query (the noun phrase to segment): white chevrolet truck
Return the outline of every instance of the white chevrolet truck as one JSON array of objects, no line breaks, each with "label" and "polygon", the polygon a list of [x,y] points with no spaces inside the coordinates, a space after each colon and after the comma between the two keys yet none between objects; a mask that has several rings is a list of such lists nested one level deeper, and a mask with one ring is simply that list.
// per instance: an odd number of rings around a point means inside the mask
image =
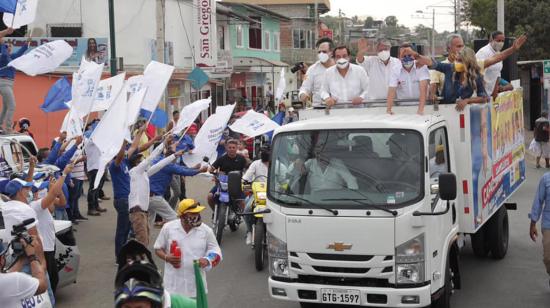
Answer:
[{"label": "white chevrolet truck", "polygon": [[277,299],[298,302],[304,307],[314,307],[319,304],[340,304],[379,307],[450,307],[450,297],[454,289],[460,289],[459,253],[466,235],[470,235],[474,253],[480,257],[505,258],[508,246],[508,210],[515,206],[506,202],[525,180],[525,154],[521,89],[504,94],[491,104],[470,106],[461,112],[456,111],[454,105],[426,106],[426,115],[417,115],[415,106],[394,108],[396,115],[387,115],[385,106],[360,108],[332,109],[328,115],[324,110],[303,110],[298,121],[278,128],[274,135],[268,185],[268,213],[264,217],[268,235],[269,288],[271,296]]}]

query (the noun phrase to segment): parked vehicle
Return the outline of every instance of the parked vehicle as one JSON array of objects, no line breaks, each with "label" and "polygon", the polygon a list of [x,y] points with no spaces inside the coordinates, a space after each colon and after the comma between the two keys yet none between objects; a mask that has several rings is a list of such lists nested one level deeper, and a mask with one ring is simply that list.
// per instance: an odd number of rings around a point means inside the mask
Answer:
[{"label": "parked vehicle", "polygon": [[300,121],[277,128],[274,135],[267,196],[268,213],[262,218],[266,225],[270,271],[269,288],[272,298],[298,302],[305,308],[319,304],[341,304],[384,307],[450,307],[450,298],[454,289],[460,289],[459,253],[466,235],[471,235],[474,253],[480,257],[504,258],[507,254],[509,227],[507,211],[516,207],[506,202],[525,180],[525,149],[523,137],[523,114],[521,89],[498,97],[496,101],[483,105],[469,105],[463,112],[457,112],[454,105],[440,105],[438,111],[427,106],[426,115],[418,116],[416,106],[394,108],[395,115],[387,115],[385,103],[366,108],[332,109],[328,114],[323,110],[305,110],[300,112]]},{"label": "parked vehicle", "polygon": [[243,183],[243,188],[244,194],[250,196],[252,198],[252,205],[251,209],[254,218],[252,228],[254,257],[255,261],[255,267],[257,271],[262,271],[267,261],[267,252],[266,229],[265,223],[263,221],[263,213],[267,207],[266,203],[267,195],[267,178],[262,176],[255,179],[250,183]]},{"label": "parked vehicle", "polygon": [[[218,188],[216,195],[216,204],[214,210],[214,214],[212,222],[212,228],[213,230],[219,245],[222,243],[223,233],[226,226],[228,226],[233,233],[238,230],[239,226],[242,222],[241,216],[239,215],[242,211],[237,202],[240,196],[236,192],[240,190],[241,176],[241,172],[231,172],[228,174],[214,174]],[[237,188],[233,187],[237,184]]]}]

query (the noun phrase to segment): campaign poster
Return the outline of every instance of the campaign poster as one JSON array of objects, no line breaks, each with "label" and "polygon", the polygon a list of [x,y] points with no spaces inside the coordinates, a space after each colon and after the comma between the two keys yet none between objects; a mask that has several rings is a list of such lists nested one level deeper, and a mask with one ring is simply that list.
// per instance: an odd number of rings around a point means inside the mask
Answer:
[{"label": "campaign poster", "polygon": [[[82,57],[84,57],[89,61],[93,61],[99,64],[105,64],[105,66],[109,66],[108,38],[69,38],[45,37],[47,38],[32,38],[29,49],[32,49],[49,42],[62,39],[66,41],[73,49],[73,54],[60,66],[65,67],[79,67]],[[28,43],[26,37],[7,37],[3,39],[7,43],[12,44],[13,47],[12,52],[17,52],[20,48]]]},{"label": "campaign poster", "polygon": [[501,95],[490,104],[470,107],[470,118],[473,184],[473,206],[476,228],[485,222],[505,199],[517,189],[525,177],[525,152],[523,124],[523,105],[521,91],[513,91]]}]

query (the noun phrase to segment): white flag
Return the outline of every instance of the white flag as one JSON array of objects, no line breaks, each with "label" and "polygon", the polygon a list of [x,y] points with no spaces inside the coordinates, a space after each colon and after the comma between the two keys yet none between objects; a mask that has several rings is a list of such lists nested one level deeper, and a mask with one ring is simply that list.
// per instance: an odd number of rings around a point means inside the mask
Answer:
[{"label": "white flag", "polygon": [[127,79],[126,84],[126,88],[128,93],[130,93],[130,96],[136,93],[140,90],[145,87],[144,82],[144,76],[142,75],[137,75],[131,77]]},{"label": "white flag", "polygon": [[39,46],[26,54],[16,59],[9,62],[8,66],[14,67],[16,69],[21,71],[30,76],[34,76],[51,72],[56,69],[72,55],[73,49],[65,40],[57,40]]},{"label": "white flag", "polygon": [[148,90],[145,97],[141,108],[142,108],[151,112],[155,111],[163,95],[167,85],[169,81],[174,70],[174,66],[169,65],[154,61],[152,61],[146,68],[144,72],[144,84]]},{"label": "white flag", "polygon": [[64,119],[60,132],[66,132],[67,134],[67,139],[70,139],[77,136],[82,136],[83,134],[82,128],[83,126],[83,122],[76,111],[72,108],[67,112],[67,113]]},{"label": "white flag", "polygon": [[280,126],[264,114],[260,113],[250,110],[246,114],[236,121],[230,126],[231,130],[245,135],[250,137],[254,137],[262,135],[272,131]]},{"label": "white flag", "polygon": [[128,106],[127,113],[127,126],[131,126],[131,125],[135,124],[139,114],[141,106],[147,90],[146,88],[142,88],[137,92],[130,97],[128,101],[127,108]]},{"label": "white flag", "polygon": [[195,138],[195,148],[192,154],[186,153],[182,156],[183,160],[187,166],[193,166],[203,161],[203,157],[207,156],[212,164],[217,159],[217,153],[216,149],[219,143],[236,104],[228,105],[216,108],[216,113],[212,115],[207,119]]},{"label": "white flag", "polygon": [[88,62],[83,59],[78,72],[73,74],[72,91],[72,105],[77,111],[79,116],[83,118],[89,113],[91,112],[95,98],[97,94],[98,86],[101,76],[103,70],[104,64],[98,64],[94,62]]},{"label": "white flag", "polygon": [[3,21],[6,26],[11,28],[18,29],[23,26],[33,23],[35,19],[38,5],[38,0],[18,0],[16,6],[15,17],[14,19],[14,14],[8,13],[4,13],[3,17]]},{"label": "white flag", "polygon": [[94,188],[98,187],[101,178],[107,165],[120,150],[126,136],[127,130],[126,122],[127,102],[127,97],[126,93],[120,92],[115,101],[107,111],[97,125],[94,131],[90,137],[90,141],[99,151],[99,164],[98,173],[94,184]]},{"label": "white flag", "polygon": [[198,100],[186,106],[182,109],[180,113],[180,117],[176,125],[173,130],[172,134],[178,134],[194,122],[194,121],[199,115],[202,111],[208,109],[211,103],[211,97],[206,99]]},{"label": "white flag", "polygon": [[275,103],[279,103],[282,101],[285,94],[286,84],[285,74],[285,70],[286,69],[282,68],[280,73],[280,77],[275,94],[274,100],[275,98]]},{"label": "white flag", "polygon": [[124,82],[126,73],[122,73],[113,77],[99,81],[97,92],[95,99],[93,103],[92,112],[103,111],[107,110],[115,100],[120,92],[124,87]]}]

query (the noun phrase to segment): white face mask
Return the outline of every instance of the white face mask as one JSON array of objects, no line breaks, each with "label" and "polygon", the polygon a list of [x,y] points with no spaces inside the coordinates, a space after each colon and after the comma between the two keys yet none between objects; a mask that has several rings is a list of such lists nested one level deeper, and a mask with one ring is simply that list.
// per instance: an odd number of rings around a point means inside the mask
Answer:
[{"label": "white face mask", "polygon": [[384,62],[388,60],[390,57],[390,51],[386,50],[382,50],[384,51],[380,51],[378,54],[379,59]]},{"label": "white face mask", "polygon": [[325,63],[329,60],[329,55],[327,53],[321,52],[319,53],[318,54],[318,60],[322,63],[324,64]]},{"label": "white face mask", "polygon": [[339,59],[336,63],[337,63],[337,67],[340,69],[346,69],[349,65],[349,60],[344,58]]},{"label": "white face mask", "polygon": [[492,42],[491,45],[494,50],[498,52],[501,51],[504,45],[504,42]]}]

